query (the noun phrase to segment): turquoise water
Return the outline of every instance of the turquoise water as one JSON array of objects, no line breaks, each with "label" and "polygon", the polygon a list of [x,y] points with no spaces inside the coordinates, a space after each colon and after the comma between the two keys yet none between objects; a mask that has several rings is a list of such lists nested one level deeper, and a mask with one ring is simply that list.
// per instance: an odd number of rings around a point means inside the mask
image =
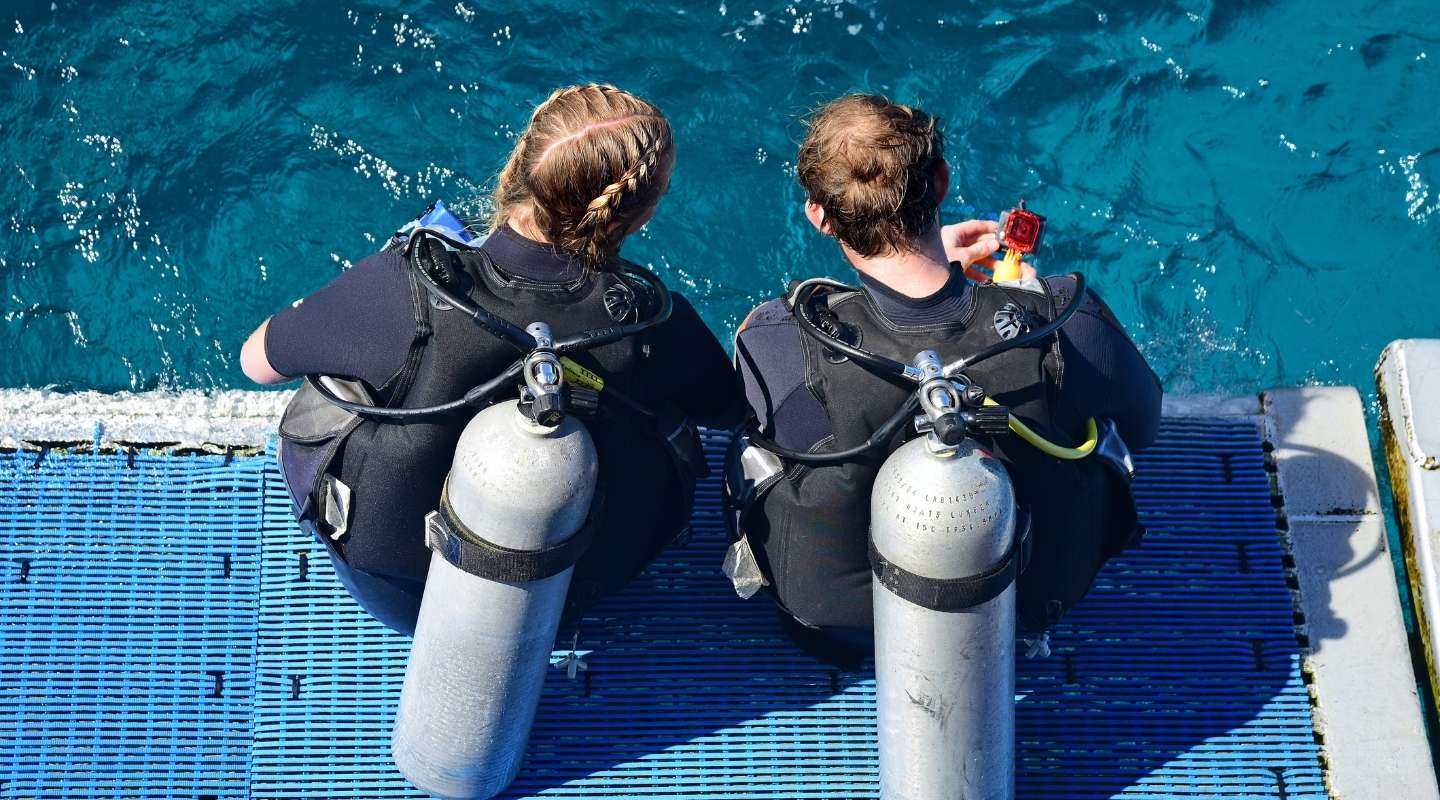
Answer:
[{"label": "turquoise water", "polygon": [[626,251],[687,290],[717,332],[727,335],[748,309],[797,275],[847,273],[832,246],[805,225],[792,169],[803,111],[845,90],[873,90],[922,105],[946,119],[956,180],[949,216],[1007,207],[1021,195],[1052,220],[1041,271],[1084,270],[1126,322],[1172,392],[1243,392],[1285,383],[1354,383],[1367,390],[1374,357],[1390,338],[1440,335],[1440,113],[1440,8],[1431,0],[1387,3],[1239,2],[974,4],[779,2],[485,4],[477,0],[431,3],[71,3],[7,2],[0,26],[0,386],[130,389],[244,386],[235,355],[244,336],[267,314],[329,279],[437,196],[480,215],[489,183],[531,108],[555,84],[607,79],[652,97],[675,122],[681,151],[672,190],[653,223]]}]

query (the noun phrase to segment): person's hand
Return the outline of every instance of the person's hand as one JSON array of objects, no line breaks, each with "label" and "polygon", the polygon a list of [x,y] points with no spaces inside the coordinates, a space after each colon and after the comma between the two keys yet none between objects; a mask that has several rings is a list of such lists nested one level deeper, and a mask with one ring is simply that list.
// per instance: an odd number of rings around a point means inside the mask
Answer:
[{"label": "person's hand", "polygon": [[967,268],[973,264],[994,255],[1000,248],[997,222],[982,220],[968,220],[942,227],[941,236],[947,259],[953,263],[957,262]]},{"label": "person's hand", "polygon": [[[992,279],[993,272],[998,262],[994,257],[986,257],[965,268],[964,272],[967,277],[978,283],[984,283]],[[1021,261],[1021,281],[1038,280],[1038,273],[1030,263]]]}]

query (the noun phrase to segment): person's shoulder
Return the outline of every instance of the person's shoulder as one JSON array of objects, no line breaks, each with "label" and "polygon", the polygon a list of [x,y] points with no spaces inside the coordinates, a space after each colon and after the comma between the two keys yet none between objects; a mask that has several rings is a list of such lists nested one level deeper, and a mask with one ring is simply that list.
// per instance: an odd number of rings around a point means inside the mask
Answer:
[{"label": "person's shoulder", "polygon": [[1077,283],[1075,275],[1071,273],[1058,275],[1044,276],[1042,280],[1050,291],[1062,305],[1073,296]]},{"label": "person's shoulder", "polygon": [[[1081,307],[1077,309],[1077,313],[1100,320],[1108,326],[1123,335],[1127,335],[1124,326],[1095,288],[1087,283]],[[1078,283],[1073,273],[1064,275],[1048,276],[1044,279],[1047,286],[1055,297],[1057,308],[1063,308],[1073,301]]]},{"label": "person's shoulder", "polygon": [[396,273],[403,274],[407,266],[406,260],[401,253],[387,249],[368,255],[346,271],[348,272],[362,275],[369,274],[377,274],[392,275]]},{"label": "person's shoulder", "polygon": [[748,330],[780,325],[793,326],[797,324],[791,311],[784,302],[783,298],[774,298],[763,302],[754,308],[746,317],[740,326],[739,332],[742,336]]},{"label": "person's shoulder", "polygon": [[753,370],[770,373],[778,365],[789,363],[795,353],[803,348],[801,331],[792,313],[780,297],[762,302],[750,312],[737,329],[734,341],[736,354]]},{"label": "person's shoulder", "polygon": [[[1075,273],[1047,276],[1043,279],[1055,298],[1057,306],[1062,308],[1069,304],[1074,297],[1078,283]],[[1078,311],[1105,318],[1109,321],[1114,321],[1114,316],[1094,285],[1087,282],[1082,306]]]}]

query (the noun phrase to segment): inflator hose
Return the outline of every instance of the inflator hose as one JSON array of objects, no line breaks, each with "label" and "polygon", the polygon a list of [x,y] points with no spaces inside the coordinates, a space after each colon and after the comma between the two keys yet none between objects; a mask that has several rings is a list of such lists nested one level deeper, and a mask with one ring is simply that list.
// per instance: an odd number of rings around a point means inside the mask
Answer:
[{"label": "inflator hose", "polygon": [[[420,264],[414,252],[423,236],[433,237],[457,249],[474,250],[474,246],[433,228],[421,227],[411,232],[402,253],[416,274],[423,288],[438,300],[466,314],[483,329],[527,355],[536,348],[537,342],[528,332],[442,285]],[[467,407],[483,406],[492,395],[514,383],[522,373],[525,358],[513,362],[501,375],[467,391],[461,398],[443,404],[412,408],[391,408],[347,401],[330,392],[315,376],[306,376],[307,382],[331,404],[357,415],[383,419],[411,419],[441,415]],[[623,264],[615,271],[646,283],[659,301],[659,307],[654,314],[637,322],[582,331],[556,340],[551,349],[557,355],[580,352],[619,341],[666,323],[673,311],[673,297],[663,282],[651,272],[635,265]],[[604,393],[632,411],[648,418],[656,416],[653,412],[617,390],[609,387]]]},{"label": "inflator hose", "polygon": [[[811,316],[810,298],[825,285],[819,283],[798,288],[794,300],[795,317],[801,329],[825,347],[846,357],[880,377],[890,380],[908,380],[908,367],[904,363],[853,346],[823,331]],[[918,397],[913,397],[863,443],[842,451],[814,453],[786,448],[771,440],[752,434],[749,442],[784,459],[811,465],[832,464],[850,460],[866,452],[885,445],[919,408]],[[1078,311],[1085,293],[1085,277],[1079,272],[1070,274],[1076,284],[1071,302],[1051,321],[1018,336],[995,344],[946,365],[944,373],[947,377],[1012,349],[1030,345],[1055,333]],[[1098,444],[1098,426],[1093,418],[1087,420],[1085,441],[1073,448],[1050,442],[1012,414],[1007,418],[1010,429],[1023,440],[1050,456],[1064,460],[1078,460],[1090,455]],[[988,396],[983,403],[990,406],[999,406]]]},{"label": "inflator hose", "polygon": [[[1050,456],[1063,460],[1078,460],[1090,455],[1098,444],[1099,433],[1097,423],[1093,417],[1087,420],[1086,425],[1085,441],[1074,447],[1067,447],[1056,444],[1043,437],[1010,413],[1008,423],[1011,430],[1023,440]],[[998,406],[999,404],[987,397],[984,401],[985,405]]]},{"label": "inflator hose", "polygon": [[[439,283],[414,259],[413,252],[421,236],[430,236],[458,249],[475,250],[474,246],[432,228],[422,227],[412,231],[403,252],[407,260],[416,272],[424,288],[443,302],[461,310],[488,331],[526,353],[535,348],[535,341],[525,330],[493,314],[466,298],[455,294]],[[632,323],[584,331],[556,340],[553,348],[557,355],[586,350],[621,340],[667,322],[673,311],[673,299],[668,289],[660,279],[649,271],[631,264],[622,264],[614,271],[643,281],[653,290],[661,306],[648,318]]]}]

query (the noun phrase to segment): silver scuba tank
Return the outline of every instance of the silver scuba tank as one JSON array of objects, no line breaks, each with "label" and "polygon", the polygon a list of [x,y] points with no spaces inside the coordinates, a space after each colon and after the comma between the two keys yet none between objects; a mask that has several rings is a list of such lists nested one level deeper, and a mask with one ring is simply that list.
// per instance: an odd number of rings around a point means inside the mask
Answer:
[{"label": "silver scuba tank", "polygon": [[[871,547],[881,798],[885,800],[1007,800],[1014,797],[1015,576],[1021,556],[1012,483],[1001,463],[969,439],[932,434],[900,446],[882,465],[872,490]],[[953,387],[946,385],[950,398],[925,394],[942,385],[922,387],[922,404],[939,430],[935,401],[953,411],[958,401]]]},{"label": "silver scuba tank", "polygon": [[589,537],[575,535],[585,523],[597,479],[597,457],[590,434],[574,417],[556,415],[552,427],[536,423],[513,402],[494,405],[476,415],[460,437],[439,511],[427,520],[432,556],[393,734],[392,753],[401,772],[417,787],[438,797],[471,800],[495,796],[513,781],[521,766],[576,558]]}]

